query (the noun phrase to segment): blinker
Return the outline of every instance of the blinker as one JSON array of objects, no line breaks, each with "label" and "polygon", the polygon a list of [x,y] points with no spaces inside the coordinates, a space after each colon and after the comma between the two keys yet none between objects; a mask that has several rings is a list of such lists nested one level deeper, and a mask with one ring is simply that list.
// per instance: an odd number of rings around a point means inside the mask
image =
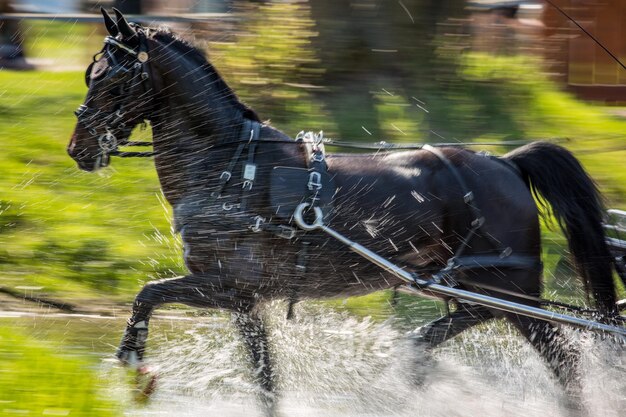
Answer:
[{"label": "blinker", "polygon": [[100,59],[93,63],[93,67],[91,69],[90,79],[96,79],[103,75],[109,67],[108,60],[104,56],[100,58]]},{"label": "blinker", "polygon": [[106,73],[109,66],[107,59],[104,56],[99,59],[91,63],[88,67],[85,74],[85,81],[88,88],[91,80],[95,80],[101,77]]}]

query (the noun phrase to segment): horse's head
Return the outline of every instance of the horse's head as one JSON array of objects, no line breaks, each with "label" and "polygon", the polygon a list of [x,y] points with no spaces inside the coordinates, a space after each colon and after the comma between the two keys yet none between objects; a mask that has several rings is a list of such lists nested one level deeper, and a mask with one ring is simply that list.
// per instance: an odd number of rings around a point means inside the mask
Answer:
[{"label": "horse's head", "polygon": [[105,38],[103,49],[96,55],[86,71],[85,79],[89,89],[84,103],[75,111],[78,121],[67,149],[68,153],[77,163],[80,168],[87,171],[93,171],[108,165],[110,155],[117,152],[117,146],[126,144],[134,126],[150,118],[153,93],[149,67],[148,40],[144,29],[137,25],[129,24],[121,13],[115,9],[117,23],[112,19],[105,10],[101,9],[109,36]]}]

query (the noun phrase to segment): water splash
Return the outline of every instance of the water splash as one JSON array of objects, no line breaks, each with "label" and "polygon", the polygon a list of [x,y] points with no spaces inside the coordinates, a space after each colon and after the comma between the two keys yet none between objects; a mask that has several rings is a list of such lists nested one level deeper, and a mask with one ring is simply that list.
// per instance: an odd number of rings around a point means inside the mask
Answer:
[{"label": "water splash", "polygon": [[[507,324],[495,322],[478,327],[436,349],[435,360],[420,388],[411,383],[416,353],[404,333],[392,319],[380,322],[367,318],[359,318],[315,305],[300,305],[297,318],[291,321],[284,320],[284,304],[271,306],[267,313],[281,399],[279,412],[286,416],[467,416],[471,415],[537,417],[571,415],[561,389],[531,346]],[[160,372],[159,388],[149,404],[144,406],[129,405],[126,416],[166,415],[204,416],[214,412],[222,416],[262,416],[256,401],[256,387],[252,380],[246,354],[228,315],[205,316],[182,330],[183,322],[172,322],[170,327],[157,326],[151,337],[150,363]],[[583,346],[584,393],[585,405],[592,415],[618,416],[626,405],[626,355],[623,347],[573,334]],[[125,391],[119,379],[111,389],[118,398]]]}]

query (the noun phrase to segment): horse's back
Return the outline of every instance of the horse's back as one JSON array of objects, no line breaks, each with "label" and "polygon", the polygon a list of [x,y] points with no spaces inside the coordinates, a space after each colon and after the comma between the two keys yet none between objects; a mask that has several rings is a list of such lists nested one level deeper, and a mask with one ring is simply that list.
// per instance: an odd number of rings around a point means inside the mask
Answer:
[{"label": "horse's back", "polygon": [[[407,221],[421,214],[441,228],[446,219],[460,229],[473,220],[470,205],[474,206],[484,218],[487,229],[493,226],[495,234],[514,234],[514,241],[527,237],[529,227],[538,232],[537,209],[530,191],[513,165],[507,161],[458,148],[440,148],[441,152],[449,162],[449,166],[436,155],[426,150],[373,154],[341,155],[328,157],[329,169],[337,186],[337,216],[355,218],[368,217],[367,210],[379,211],[383,208],[388,216],[397,216]],[[467,193],[472,193],[473,201],[467,202]],[[522,230],[515,225],[525,226],[526,230]]]},{"label": "horse's back", "polygon": [[[439,148],[446,161],[432,152],[425,150],[364,155],[341,155],[329,157],[329,170],[334,177],[337,187],[335,211],[329,223],[351,238],[372,248],[384,256],[405,266],[432,271],[443,267],[459,250],[472,227],[472,222],[478,217],[485,221],[477,236],[473,238],[463,250],[463,256],[484,255],[498,257],[505,251],[539,261],[540,251],[539,226],[536,206],[529,189],[513,166],[505,161],[459,148]],[[539,271],[491,271],[480,274],[471,273],[472,278],[485,283],[517,288],[535,294],[539,288]]]}]

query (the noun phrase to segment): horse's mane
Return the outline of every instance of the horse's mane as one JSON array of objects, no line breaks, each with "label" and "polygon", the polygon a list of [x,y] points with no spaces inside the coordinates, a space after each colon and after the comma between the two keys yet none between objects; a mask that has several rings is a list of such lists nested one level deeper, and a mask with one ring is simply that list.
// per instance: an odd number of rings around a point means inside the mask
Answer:
[{"label": "horse's mane", "polygon": [[216,88],[220,96],[230,100],[236,109],[241,112],[242,117],[259,122],[261,121],[257,113],[248,106],[241,102],[234,91],[229,87],[215,68],[208,60],[205,53],[200,48],[195,46],[187,40],[176,35],[168,29],[161,28],[150,30],[149,36],[154,39],[167,45],[172,47],[185,56],[197,62],[204,70],[212,75],[212,86]]}]

